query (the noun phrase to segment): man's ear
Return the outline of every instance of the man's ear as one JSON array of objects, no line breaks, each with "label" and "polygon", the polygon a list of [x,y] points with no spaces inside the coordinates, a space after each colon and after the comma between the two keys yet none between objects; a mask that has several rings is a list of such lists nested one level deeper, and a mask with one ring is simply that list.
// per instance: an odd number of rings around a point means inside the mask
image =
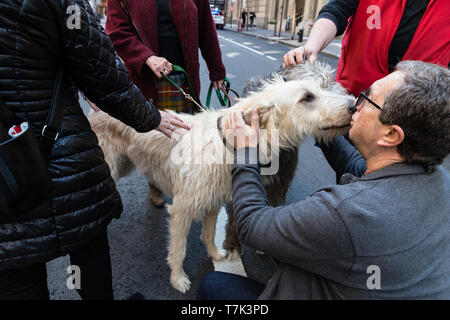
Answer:
[{"label": "man's ear", "polygon": [[404,132],[402,128],[400,126],[396,125],[390,125],[385,128],[385,131],[383,135],[377,142],[378,146],[389,147],[394,147],[400,145],[404,140]]}]

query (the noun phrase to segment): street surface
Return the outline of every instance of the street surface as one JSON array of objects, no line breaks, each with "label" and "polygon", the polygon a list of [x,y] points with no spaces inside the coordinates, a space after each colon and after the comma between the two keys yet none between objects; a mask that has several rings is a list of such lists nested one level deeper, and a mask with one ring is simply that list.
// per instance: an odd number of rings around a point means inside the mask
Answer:
[{"label": "street surface", "polygon": [[[267,281],[274,269],[274,264],[269,257],[257,255],[253,249],[244,248],[241,260],[229,266],[225,263],[216,265],[207,257],[205,249],[200,239],[201,224],[193,222],[188,240],[188,246],[184,267],[192,283],[191,290],[186,294],[182,294],[171,287],[169,280],[170,270],[166,262],[167,250],[167,224],[168,214],[166,210],[153,208],[148,199],[148,186],[145,179],[136,172],[118,182],[118,187],[123,200],[124,210],[120,219],[112,221],[108,229],[111,252],[114,291],[116,299],[124,299],[137,292],[142,293],[146,299],[195,299],[198,286],[203,276],[214,269],[235,272],[263,282]],[[265,75],[277,70],[282,64],[282,56],[293,47],[225,30],[218,30],[224,63],[233,89],[240,93],[249,79],[254,76]],[[308,138],[300,148],[299,163],[295,177],[287,196],[287,203],[291,203],[304,199],[318,188],[335,183],[335,175],[319,149],[315,147],[312,139]],[[62,257],[48,264],[48,281],[52,299],[79,299],[78,293],[66,287],[67,274],[66,269],[70,264],[69,257]],[[205,63],[201,59],[201,76],[202,88],[200,99],[204,104],[210,81]],[[219,217],[216,242],[223,238],[226,219],[222,212]],[[337,68],[337,59],[321,55],[319,60],[330,64],[333,68]],[[212,105],[219,107],[218,99],[213,96]],[[450,161],[447,157],[445,164],[446,169],[450,170]],[[89,107],[82,102],[85,112]]]}]

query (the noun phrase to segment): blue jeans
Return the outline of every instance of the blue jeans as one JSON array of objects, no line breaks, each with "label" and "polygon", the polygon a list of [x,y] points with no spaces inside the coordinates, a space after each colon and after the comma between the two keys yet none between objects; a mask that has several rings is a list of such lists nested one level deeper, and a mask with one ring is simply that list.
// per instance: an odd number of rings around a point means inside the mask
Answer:
[{"label": "blue jeans", "polygon": [[265,285],[259,282],[242,276],[229,273],[215,271],[210,273],[205,276],[200,285],[197,294],[197,300],[255,300],[263,292]]}]

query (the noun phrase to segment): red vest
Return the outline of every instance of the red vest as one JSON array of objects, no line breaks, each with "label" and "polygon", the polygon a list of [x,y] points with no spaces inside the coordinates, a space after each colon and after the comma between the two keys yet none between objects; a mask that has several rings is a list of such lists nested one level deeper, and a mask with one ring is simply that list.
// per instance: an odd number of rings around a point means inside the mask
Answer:
[{"label": "red vest", "polygon": [[[341,56],[338,66],[336,80],[349,90],[353,95],[357,96],[363,90],[369,87],[375,81],[384,77],[389,74],[388,63],[389,49],[401,19],[407,0],[361,0],[354,16],[350,18],[342,44]],[[450,60],[450,2],[446,0],[430,0],[429,4],[402,59],[403,60],[417,60],[434,63],[447,67]]]}]

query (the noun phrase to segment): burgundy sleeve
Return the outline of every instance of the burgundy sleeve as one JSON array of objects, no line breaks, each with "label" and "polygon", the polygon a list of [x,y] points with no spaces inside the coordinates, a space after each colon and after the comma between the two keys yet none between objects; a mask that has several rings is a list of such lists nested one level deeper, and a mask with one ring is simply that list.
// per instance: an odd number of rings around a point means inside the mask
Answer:
[{"label": "burgundy sleeve", "polygon": [[140,40],[136,30],[129,16],[121,6],[118,0],[108,0],[107,20],[106,23],[105,30],[111,39],[117,52],[129,69],[141,74],[147,59],[156,54]]}]

